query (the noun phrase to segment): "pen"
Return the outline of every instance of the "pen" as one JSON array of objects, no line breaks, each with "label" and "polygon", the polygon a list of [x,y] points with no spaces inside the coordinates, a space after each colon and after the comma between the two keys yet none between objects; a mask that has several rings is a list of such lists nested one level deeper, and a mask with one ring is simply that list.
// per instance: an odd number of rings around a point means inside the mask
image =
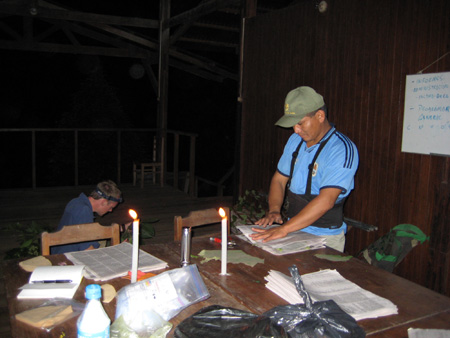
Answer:
[{"label": "pen", "polygon": [[[217,243],[221,243],[223,241],[220,238],[210,237],[210,241],[213,241]],[[228,239],[228,246],[232,246],[236,245],[236,242],[232,241],[231,240],[230,236]]]},{"label": "pen", "polygon": [[[219,238],[214,237],[210,237],[210,241],[213,241],[217,243],[221,243],[223,241]],[[231,239],[229,236],[228,238],[229,242]]]},{"label": "pen", "polygon": [[72,283],[72,280],[37,280],[39,281],[35,281],[31,282],[34,284],[35,283]]}]

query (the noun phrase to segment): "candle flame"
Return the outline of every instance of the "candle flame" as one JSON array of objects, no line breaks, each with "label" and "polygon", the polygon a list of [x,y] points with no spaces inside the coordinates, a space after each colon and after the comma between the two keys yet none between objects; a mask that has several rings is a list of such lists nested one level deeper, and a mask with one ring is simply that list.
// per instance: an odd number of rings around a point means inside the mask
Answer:
[{"label": "candle flame", "polygon": [[219,210],[219,214],[223,219],[226,215],[226,214],[223,208],[220,208]]},{"label": "candle flame", "polygon": [[137,217],[137,214],[133,209],[129,209],[129,215],[134,219],[138,218]]}]

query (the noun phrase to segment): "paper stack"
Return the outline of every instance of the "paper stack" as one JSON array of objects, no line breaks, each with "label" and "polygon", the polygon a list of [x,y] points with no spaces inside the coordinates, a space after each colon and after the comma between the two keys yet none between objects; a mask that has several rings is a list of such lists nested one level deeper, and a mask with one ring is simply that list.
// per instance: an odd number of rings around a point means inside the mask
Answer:
[{"label": "paper stack", "polygon": [[[324,237],[314,235],[301,231],[288,234],[286,237],[279,239],[270,241],[266,243],[258,242],[254,241],[250,236],[253,232],[252,228],[260,228],[262,227],[251,225],[242,225],[237,227],[248,240],[253,244],[274,255],[282,255],[317,249],[325,247],[326,241]],[[272,227],[268,227],[264,229],[269,229]]]},{"label": "paper stack", "polygon": [[36,267],[30,277],[29,283],[20,288],[23,290],[17,296],[18,299],[38,298],[72,298],[81,282],[83,277],[84,265],[76,265],[72,266],[46,266]]},{"label": "paper stack", "polygon": [[[387,299],[378,296],[364,289],[342,277],[336,270],[327,269],[301,276],[305,288],[311,297],[313,301],[323,301],[331,299],[335,301],[343,310],[357,320],[386,316],[398,313],[397,306]],[[267,281],[266,287],[291,304],[302,304],[303,300],[297,291],[291,277],[277,271],[271,270],[265,278]]]},{"label": "paper stack", "polygon": [[[97,281],[103,281],[118,277],[125,276],[131,270],[132,260],[132,244],[125,242],[117,245],[94,250],[89,250],[77,252],[65,253],[66,257],[75,264],[80,264],[85,265],[85,277],[89,279],[93,279]],[[142,250],[139,250],[138,269],[143,272],[153,271],[163,269],[167,267],[167,263],[157,258]]]}]

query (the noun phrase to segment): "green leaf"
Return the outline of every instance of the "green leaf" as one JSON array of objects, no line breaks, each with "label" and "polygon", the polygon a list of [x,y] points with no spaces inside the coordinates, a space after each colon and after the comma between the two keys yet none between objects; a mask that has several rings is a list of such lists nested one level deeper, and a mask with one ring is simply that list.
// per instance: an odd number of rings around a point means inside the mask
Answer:
[{"label": "green leaf", "polygon": [[28,247],[32,244],[33,240],[34,239],[30,239],[26,241],[21,244],[20,248],[26,248]]},{"label": "green leaf", "polygon": [[141,223],[141,232],[142,238],[146,239],[151,238],[155,236],[155,230],[152,224],[148,223]]}]

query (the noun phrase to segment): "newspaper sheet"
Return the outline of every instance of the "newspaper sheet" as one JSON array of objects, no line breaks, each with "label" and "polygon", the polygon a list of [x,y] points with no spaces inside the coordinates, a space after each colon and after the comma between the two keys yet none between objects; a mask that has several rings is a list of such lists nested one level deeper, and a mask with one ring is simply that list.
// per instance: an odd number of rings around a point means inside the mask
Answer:
[{"label": "newspaper sheet", "polygon": [[249,236],[254,232],[252,228],[270,229],[274,226],[264,228],[253,225],[242,225],[237,227],[251,243],[274,255],[284,255],[294,253],[322,248],[325,246],[325,238],[307,233],[302,231],[294,232],[289,234],[283,238],[270,241],[266,243],[262,243],[261,241],[255,241]]},{"label": "newspaper sheet", "polygon": [[[382,316],[386,316],[398,313],[397,306],[387,299],[378,296],[364,289],[344,278],[335,270],[326,269],[314,273],[306,274],[301,276],[305,288],[311,297],[313,301],[323,301],[331,299],[335,301],[343,310],[357,320],[369,318],[376,318]],[[271,270],[265,278],[268,282],[266,285],[267,288],[281,297],[291,304],[303,304],[303,299],[298,293],[291,277],[277,271]]]},{"label": "newspaper sheet", "polygon": [[[127,275],[128,271],[131,271],[132,259],[132,244],[124,242],[114,246],[98,249],[67,253],[65,254],[68,259],[76,265],[85,265],[85,277],[89,279],[93,279],[97,281],[103,281],[118,277]],[[163,269],[167,267],[167,263],[157,258],[142,250],[139,250],[138,266],[138,270],[145,272]]]}]

